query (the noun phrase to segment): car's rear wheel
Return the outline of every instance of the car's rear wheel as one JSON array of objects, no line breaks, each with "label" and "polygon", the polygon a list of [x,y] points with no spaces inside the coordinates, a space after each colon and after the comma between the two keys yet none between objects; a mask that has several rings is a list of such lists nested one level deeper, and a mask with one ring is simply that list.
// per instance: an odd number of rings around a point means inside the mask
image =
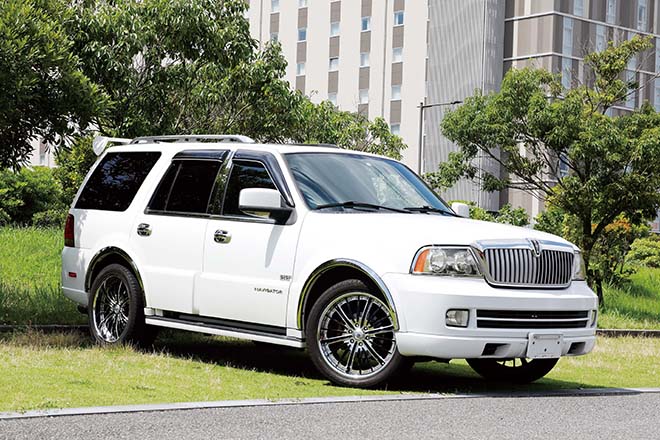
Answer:
[{"label": "car's rear wheel", "polygon": [[557,363],[559,359],[537,359],[516,358],[512,359],[468,359],[467,361],[471,368],[483,377],[489,380],[517,383],[528,383],[533,382],[543,377],[550,372]]},{"label": "car's rear wheel", "polygon": [[147,345],[152,343],[156,333],[154,328],[145,324],[144,315],[144,306],[141,287],[135,275],[127,268],[118,264],[111,264],[101,270],[94,280],[89,295],[88,317],[91,334],[98,343],[105,344],[128,344]]},{"label": "car's rear wheel", "polygon": [[306,327],[306,337],[309,353],[314,363],[321,373],[333,382],[342,386],[373,387],[388,380],[396,373],[412,365],[412,361],[400,355],[396,345],[394,319],[387,304],[359,280],[348,280],[336,284],[323,293],[311,309]]}]

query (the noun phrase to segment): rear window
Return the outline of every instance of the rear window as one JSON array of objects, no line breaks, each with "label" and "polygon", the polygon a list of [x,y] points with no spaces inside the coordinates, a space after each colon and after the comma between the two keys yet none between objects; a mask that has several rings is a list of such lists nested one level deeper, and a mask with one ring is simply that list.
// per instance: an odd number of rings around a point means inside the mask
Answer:
[{"label": "rear window", "polygon": [[149,212],[200,214],[207,213],[209,201],[221,163],[220,161],[202,160],[184,160],[173,162],[158,187],[149,204]]},{"label": "rear window", "polygon": [[113,211],[124,211],[129,207],[142,184],[160,156],[161,152],[119,152],[107,154],[95,169],[85,185],[75,206],[76,209],[102,210]]}]

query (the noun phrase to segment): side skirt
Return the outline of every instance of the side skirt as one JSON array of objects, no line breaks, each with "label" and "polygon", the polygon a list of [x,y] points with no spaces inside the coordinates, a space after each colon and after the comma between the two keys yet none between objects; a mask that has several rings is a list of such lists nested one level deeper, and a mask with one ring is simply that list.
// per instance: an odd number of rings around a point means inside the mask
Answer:
[{"label": "side skirt", "polygon": [[305,343],[300,339],[280,334],[275,334],[254,329],[249,329],[239,328],[212,322],[212,318],[206,319],[202,322],[198,321],[198,317],[194,320],[185,318],[194,318],[190,315],[179,315],[179,317],[166,317],[153,315],[145,317],[145,323],[151,325],[214,335],[261,342],[298,348],[305,348]]}]

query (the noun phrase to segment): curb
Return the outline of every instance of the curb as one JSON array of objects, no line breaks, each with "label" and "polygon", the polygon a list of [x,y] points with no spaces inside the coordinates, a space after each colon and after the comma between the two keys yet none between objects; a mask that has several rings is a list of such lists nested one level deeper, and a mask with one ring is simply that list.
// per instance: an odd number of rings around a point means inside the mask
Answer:
[{"label": "curb", "polygon": [[0,421],[49,417],[76,416],[172,411],[202,409],[210,409],[310,405],[407,401],[447,400],[455,399],[496,398],[584,397],[611,396],[625,396],[645,394],[660,394],[660,388],[588,388],[586,389],[574,389],[532,392],[456,394],[409,394],[374,396],[356,396],[313,398],[270,400],[236,400],[205,402],[187,402],[167,404],[154,404],[71,408],[0,413]]},{"label": "curb", "polygon": [[660,330],[644,330],[622,329],[597,329],[597,335],[607,337],[624,337],[628,336],[633,337],[656,338],[660,338]]}]

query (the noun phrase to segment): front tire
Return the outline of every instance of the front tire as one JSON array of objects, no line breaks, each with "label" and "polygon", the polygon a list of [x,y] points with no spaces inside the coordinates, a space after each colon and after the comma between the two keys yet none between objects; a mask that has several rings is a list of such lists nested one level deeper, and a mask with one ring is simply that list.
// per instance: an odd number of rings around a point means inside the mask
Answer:
[{"label": "front tire", "polygon": [[89,294],[88,309],[88,316],[91,335],[97,343],[104,345],[132,344],[143,346],[151,344],[155,337],[156,333],[154,328],[145,324],[142,290],[136,277],[130,270],[120,264],[111,264],[101,270],[94,280]]},{"label": "front tire", "polygon": [[389,306],[374,294],[361,280],[347,280],[336,284],[323,293],[311,309],[306,325],[305,335],[310,356],[317,369],[327,378],[334,383],[342,386],[359,387],[373,387],[386,381],[399,372],[412,366],[412,361],[400,355],[396,345],[394,321]]},{"label": "front tire", "polygon": [[467,359],[468,363],[473,370],[483,377],[488,380],[507,382],[521,384],[530,383],[540,379],[550,372],[557,363],[559,359],[522,359]]}]

